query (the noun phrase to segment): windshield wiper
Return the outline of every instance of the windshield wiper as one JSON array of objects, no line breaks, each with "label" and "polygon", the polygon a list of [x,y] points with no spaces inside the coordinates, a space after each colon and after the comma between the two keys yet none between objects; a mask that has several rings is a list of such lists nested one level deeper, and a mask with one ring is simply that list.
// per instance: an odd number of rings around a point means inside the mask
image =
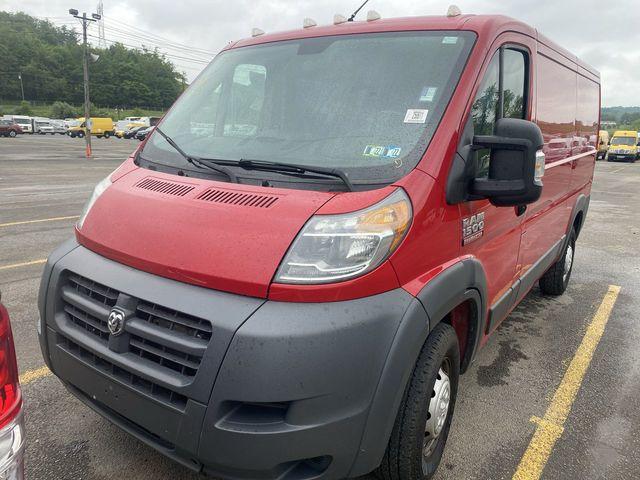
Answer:
[{"label": "windshield wiper", "polygon": [[307,173],[314,173],[326,176],[337,178],[342,181],[349,191],[354,191],[354,186],[344,172],[338,169],[302,165],[277,162],[262,161],[256,160],[241,159],[236,165],[248,170],[272,171],[299,175],[303,175]]},{"label": "windshield wiper", "polygon": [[199,168],[212,170],[223,174],[228,177],[229,180],[234,183],[239,183],[237,175],[224,166],[220,165],[217,161],[210,159],[204,159],[187,154],[173,139],[163,132],[160,128],[156,127],[155,130],[189,163]]}]

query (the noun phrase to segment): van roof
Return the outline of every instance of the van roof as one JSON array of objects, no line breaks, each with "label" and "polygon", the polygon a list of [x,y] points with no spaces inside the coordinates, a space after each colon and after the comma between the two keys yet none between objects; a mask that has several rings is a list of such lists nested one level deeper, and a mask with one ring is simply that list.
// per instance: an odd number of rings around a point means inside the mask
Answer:
[{"label": "van roof", "polygon": [[474,15],[469,14],[450,17],[444,16],[425,16],[392,18],[373,21],[357,21],[344,23],[337,25],[326,25],[265,34],[257,37],[243,39],[229,44],[224,50],[279,41],[337,35],[399,31],[440,30],[463,30],[476,32],[480,38],[493,38],[506,31],[511,31],[523,34],[535,39],[598,78],[600,77],[599,72],[581,60],[540,33],[534,28],[521,21],[502,15]]},{"label": "van roof", "polygon": [[614,134],[614,136],[626,137],[627,136],[631,137],[635,137],[639,134],[638,133],[637,131],[616,131]]}]

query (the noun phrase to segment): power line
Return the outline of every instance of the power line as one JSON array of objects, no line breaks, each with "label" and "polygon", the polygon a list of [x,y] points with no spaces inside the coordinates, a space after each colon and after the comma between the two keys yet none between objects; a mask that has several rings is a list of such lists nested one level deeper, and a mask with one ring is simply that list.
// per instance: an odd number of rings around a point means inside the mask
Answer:
[{"label": "power line", "polygon": [[[158,53],[168,57],[195,63],[206,64],[210,63],[210,60],[205,60],[182,56],[164,52],[158,50]],[[137,46],[113,40],[106,40],[107,43],[114,44],[120,44],[138,51],[145,52],[144,48]],[[88,35],[89,37],[100,40],[98,36],[92,35]],[[147,50],[148,53],[153,53],[153,50]]]},{"label": "power line", "polygon": [[207,58],[207,61],[211,60],[212,55],[197,52],[187,48],[173,46],[148,39],[138,35],[109,27],[105,28],[110,34],[111,37],[123,38],[127,41],[141,41],[145,42],[149,45],[168,50],[172,50],[180,53],[187,52],[192,55],[202,56]]},{"label": "power line", "polygon": [[195,51],[199,51],[205,54],[213,56],[217,53],[208,50],[195,47],[192,45],[183,44],[179,43],[158,35],[144,30],[121,21],[117,21],[110,19],[106,19],[107,23],[114,23],[120,26],[124,26],[137,31],[145,36],[154,38],[158,41],[160,41],[164,43],[171,44],[178,47],[185,48]]}]

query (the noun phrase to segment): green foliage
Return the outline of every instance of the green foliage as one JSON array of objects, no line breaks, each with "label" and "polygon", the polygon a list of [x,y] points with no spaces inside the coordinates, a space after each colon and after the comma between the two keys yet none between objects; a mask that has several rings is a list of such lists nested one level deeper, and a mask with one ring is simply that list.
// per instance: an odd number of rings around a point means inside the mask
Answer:
[{"label": "green foliage", "polygon": [[15,108],[14,114],[19,115],[31,116],[33,115],[33,111],[29,102],[25,101],[21,101],[19,107]]},{"label": "green foliage", "polygon": [[[22,76],[25,97],[40,102],[52,102],[57,101],[78,105],[83,103],[82,47],[78,42],[75,32],[64,27],[59,28],[47,21],[43,21],[22,13],[0,12],[0,98],[4,100],[20,100],[22,96],[18,71]],[[92,101],[97,105],[124,108],[152,106],[163,109],[169,107],[181,92],[184,79],[167,59],[156,51],[140,51],[127,49],[122,44],[115,44],[107,49],[91,49],[100,56],[98,62],[90,62],[90,84]]]},{"label": "green foliage", "polygon": [[60,119],[75,117],[79,116],[79,113],[77,109],[68,103],[58,101],[53,103],[50,110],[49,118]]}]

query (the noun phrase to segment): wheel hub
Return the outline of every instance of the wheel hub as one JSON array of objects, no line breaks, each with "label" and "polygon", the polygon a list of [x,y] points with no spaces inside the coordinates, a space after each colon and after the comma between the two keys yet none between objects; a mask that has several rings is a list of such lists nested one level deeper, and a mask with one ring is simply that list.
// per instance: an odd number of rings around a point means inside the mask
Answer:
[{"label": "wheel hub", "polygon": [[428,457],[432,452],[445,425],[448,415],[450,403],[451,389],[450,380],[448,376],[442,368],[440,368],[434,386],[428,409],[428,418],[425,427],[425,434],[423,446],[423,456]]},{"label": "wheel hub", "polygon": [[571,270],[573,259],[573,248],[571,244],[569,244],[566,251],[564,263],[563,276],[563,281],[566,282],[568,276]]}]

